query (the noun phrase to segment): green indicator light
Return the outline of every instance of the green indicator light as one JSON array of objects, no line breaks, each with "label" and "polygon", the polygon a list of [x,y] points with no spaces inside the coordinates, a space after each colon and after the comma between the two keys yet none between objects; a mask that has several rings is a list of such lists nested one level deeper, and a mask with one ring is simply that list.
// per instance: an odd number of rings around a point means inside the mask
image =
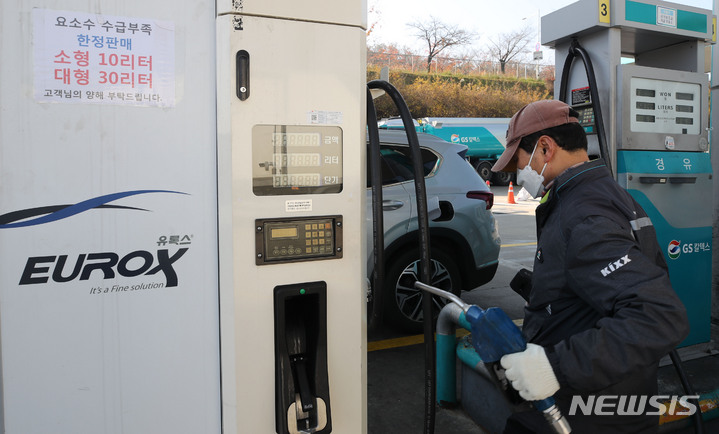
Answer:
[{"label": "green indicator light", "polygon": [[305,294],[306,290],[304,289],[300,289],[300,294]]}]

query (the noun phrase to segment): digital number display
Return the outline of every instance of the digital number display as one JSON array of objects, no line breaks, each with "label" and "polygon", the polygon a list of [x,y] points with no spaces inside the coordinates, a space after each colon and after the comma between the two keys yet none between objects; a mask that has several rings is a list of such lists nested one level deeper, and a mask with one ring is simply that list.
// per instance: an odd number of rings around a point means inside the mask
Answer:
[{"label": "digital number display", "polygon": [[321,166],[321,154],[317,153],[285,153],[279,154],[275,153],[273,157],[275,167],[279,168],[290,167],[302,167]]},{"label": "digital number display", "polygon": [[697,83],[673,81],[641,77],[629,77],[630,84],[629,103],[629,111],[630,117],[626,119],[632,133],[698,135],[702,133],[700,126],[701,122],[702,106],[700,101],[702,97],[701,85]]},{"label": "digital number display", "polygon": [[647,89],[642,89],[638,88],[637,90],[636,88],[636,94],[637,96],[648,97],[655,97],[656,93],[655,90]]},{"label": "digital number display", "polygon": [[320,186],[320,173],[300,173],[296,174],[290,174],[272,175],[273,187],[277,188],[290,187],[316,187]]},{"label": "digital number display", "polygon": [[292,226],[290,227],[279,227],[271,229],[271,239],[276,240],[274,239],[279,239],[298,238],[298,226]]},{"label": "digital number display", "polygon": [[321,138],[319,133],[308,133],[276,132],[272,134],[272,142],[275,147],[295,147],[302,146],[319,147],[321,143]]},{"label": "digital number display", "polygon": [[693,101],[694,99],[694,94],[690,93],[678,92],[676,94],[676,100]]},{"label": "digital number display", "polygon": [[676,105],[676,110],[677,112],[688,113],[693,113],[694,109],[693,106],[681,105]]},{"label": "digital number display", "polygon": [[343,187],[343,132],[340,126],[314,125],[254,125],[252,131],[252,177],[253,193],[258,196],[279,195],[328,194],[341,192]]}]

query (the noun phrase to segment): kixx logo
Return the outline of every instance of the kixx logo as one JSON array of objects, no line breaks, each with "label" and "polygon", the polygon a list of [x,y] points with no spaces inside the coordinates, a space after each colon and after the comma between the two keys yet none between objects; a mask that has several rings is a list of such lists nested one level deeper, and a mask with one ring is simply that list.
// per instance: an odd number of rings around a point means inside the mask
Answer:
[{"label": "kixx logo", "polygon": [[605,277],[618,269],[622,267],[631,261],[627,254],[617,260],[612,262],[606,267],[601,270],[602,276]]}]

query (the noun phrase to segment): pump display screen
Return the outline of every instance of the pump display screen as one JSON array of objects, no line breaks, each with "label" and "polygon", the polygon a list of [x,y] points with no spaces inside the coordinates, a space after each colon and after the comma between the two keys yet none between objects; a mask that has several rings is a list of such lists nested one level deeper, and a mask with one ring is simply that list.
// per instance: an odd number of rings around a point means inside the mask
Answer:
[{"label": "pump display screen", "polygon": [[632,132],[643,132],[667,134],[687,134],[696,135],[700,134],[701,96],[701,88],[700,84],[651,79],[639,77],[631,77],[630,108],[630,127]]},{"label": "pump display screen", "polygon": [[254,125],[252,134],[253,191],[256,196],[338,193],[342,191],[342,128],[335,126],[265,125]]},{"label": "pump display screen", "polygon": [[293,239],[297,238],[298,234],[298,226],[291,226],[289,227],[282,227],[272,228],[270,232],[271,232],[271,240],[291,238]]},{"label": "pump display screen", "polygon": [[255,220],[255,256],[257,265],[262,265],[314,260],[338,259],[342,257],[342,216],[338,215],[294,218],[283,218],[261,219]]},{"label": "pump display screen", "polygon": [[319,147],[321,143],[321,137],[319,133],[298,133],[276,132],[272,134],[272,141],[274,146],[279,146],[290,147],[301,146],[303,147],[308,146]]}]

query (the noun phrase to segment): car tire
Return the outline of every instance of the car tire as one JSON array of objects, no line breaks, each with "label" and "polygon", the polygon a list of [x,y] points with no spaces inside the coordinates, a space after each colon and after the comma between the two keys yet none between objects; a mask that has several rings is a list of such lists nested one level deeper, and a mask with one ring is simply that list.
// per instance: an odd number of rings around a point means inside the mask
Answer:
[{"label": "car tire", "polygon": [[491,171],[492,165],[489,161],[481,161],[477,162],[475,166],[474,165],[476,171],[484,181],[490,180],[493,176],[493,172]]},{"label": "car tire", "polygon": [[516,182],[515,177],[516,179],[516,174],[511,172],[505,172],[501,171],[493,173],[493,178],[491,182],[496,185],[501,186],[507,186],[511,182]]},{"label": "car tire", "polygon": [[[416,289],[413,284],[420,278],[419,265],[419,253],[415,250],[402,252],[388,263],[384,289],[384,315],[387,322],[405,331],[413,333],[421,332],[423,328],[422,291]],[[430,274],[431,285],[457,295],[461,294],[461,281],[460,272],[455,260],[441,248],[432,248],[431,256],[432,264],[432,270]],[[433,296],[434,301],[433,305],[436,309],[433,313],[434,318],[448,301],[439,297]]]}]

